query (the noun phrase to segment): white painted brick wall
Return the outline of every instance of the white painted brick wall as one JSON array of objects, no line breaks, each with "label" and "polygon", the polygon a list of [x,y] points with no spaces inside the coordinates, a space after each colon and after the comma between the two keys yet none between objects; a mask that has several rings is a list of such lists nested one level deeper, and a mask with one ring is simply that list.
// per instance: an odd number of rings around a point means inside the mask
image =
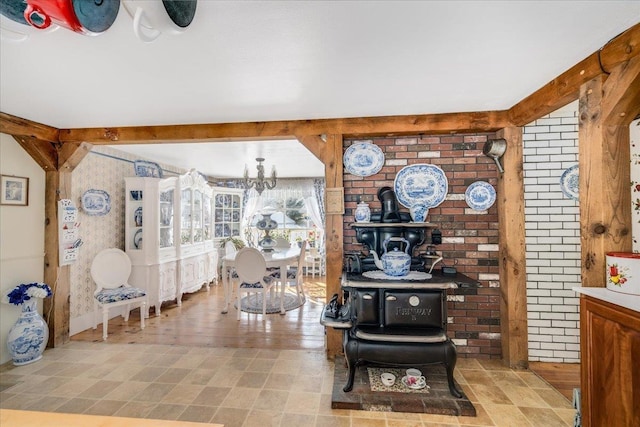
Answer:
[{"label": "white painted brick wall", "polygon": [[525,126],[523,136],[526,253],[527,261],[527,291],[529,346],[529,361],[579,363],[579,298],[570,288],[580,285],[580,262],[579,207],[578,202],[567,198],[561,191],[559,179],[565,169],[578,163],[578,121],[576,109],[562,109]]}]

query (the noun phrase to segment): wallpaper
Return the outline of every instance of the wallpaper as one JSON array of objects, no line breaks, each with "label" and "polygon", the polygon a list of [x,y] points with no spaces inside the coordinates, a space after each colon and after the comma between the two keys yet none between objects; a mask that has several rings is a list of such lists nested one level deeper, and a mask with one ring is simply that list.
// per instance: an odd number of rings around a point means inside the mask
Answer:
[{"label": "wallpaper", "polygon": [[[124,250],[124,205],[125,201],[124,190],[124,177],[135,176],[133,162],[139,158],[127,153],[107,147],[96,146],[82,161],[72,173],[72,200],[79,209],[80,234],[83,244],[80,248],[78,260],[70,266],[71,276],[70,315],[71,319],[93,312],[93,293],[95,289],[95,285],[90,276],[90,268],[92,260],[99,251],[106,248],[116,247]],[[102,190],[110,194],[111,208],[108,213],[102,216],[91,216],[82,211],[80,199],[88,189]],[[186,172],[186,171],[167,165],[161,164],[166,177]]]}]

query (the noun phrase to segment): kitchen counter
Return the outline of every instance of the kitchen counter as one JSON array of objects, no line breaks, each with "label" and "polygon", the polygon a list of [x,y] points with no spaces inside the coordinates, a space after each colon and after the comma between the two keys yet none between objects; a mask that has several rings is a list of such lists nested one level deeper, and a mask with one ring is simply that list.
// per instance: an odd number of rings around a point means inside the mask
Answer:
[{"label": "kitchen counter", "polygon": [[628,294],[612,291],[606,288],[594,287],[573,287],[572,290],[580,294],[589,296],[613,304],[635,311],[640,313],[640,296]]},{"label": "kitchen counter", "polygon": [[640,426],[640,412],[636,409],[640,400],[640,365],[637,361],[637,354],[640,347],[640,296],[620,293],[603,288],[579,287],[572,289],[580,294],[581,399],[582,419],[582,427],[610,426],[633,427]]}]

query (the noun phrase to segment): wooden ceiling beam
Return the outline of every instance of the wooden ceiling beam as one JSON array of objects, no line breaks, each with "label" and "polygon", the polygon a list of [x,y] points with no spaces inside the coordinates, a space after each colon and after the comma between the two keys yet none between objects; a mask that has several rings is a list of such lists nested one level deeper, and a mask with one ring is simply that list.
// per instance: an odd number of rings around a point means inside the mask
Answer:
[{"label": "wooden ceiling beam", "polygon": [[579,98],[580,86],[601,74],[605,74],[612,71],[616,66],[637,56],[640,52],[640,24],[636,24],[609,42],[602,48],[560,75],[550,82],[509,109],[508,114],[510,121],[516,126],[523,126]]},{"label": "wooden ceiling beam", "polygon": [[3,133],[15,136],[24,136],[50,142],[58,142],[58,136],[59,130],[53,127],[25,119],[0,112],[0,133]]},{"label": "wooden ceiling beam", "polygon": [[36,138],[37,137],[22,135],[13,135],[14,138],[18,143],[34,160],[44,171],[53,171],[57,170],[58,158],[58,153],[54,143]]},{"label": "wooden ceiling beam", "polygon": [[132,143],[218,142],[254,139],[273,139],[294,138],[298,136],[329,134],[340,134],[346,137],[373,136],[385,136],[427,133],[432,134],[466,132],[490,132],[506,127],[508,123],[506,110],[485,112],[456,113],[356,118],[258,122],[210,124],[175,125],[70,129],[60,129],[60,141],[64,143],[71,142],[87,142],[97,145],[114,145]]},{"label": "wooden ceiling beam", "polygon": [[631,60],[617,66],[603,85],[603,89],[604,95],[602,105],[603,124],[607,126],[628,126],[640,111],[640,55]]}]

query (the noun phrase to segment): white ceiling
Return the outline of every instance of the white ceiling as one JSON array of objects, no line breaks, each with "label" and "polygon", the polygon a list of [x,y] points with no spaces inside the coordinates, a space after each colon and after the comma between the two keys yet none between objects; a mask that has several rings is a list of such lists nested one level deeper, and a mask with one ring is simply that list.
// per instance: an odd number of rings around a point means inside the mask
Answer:
[{"label": "white ceiling", "polygon": [[[154,43],[143,43],[134,36],[131,17],[122,5],[115,23],[102,34],[91,38],[63,29],[47,33],[3,20],[3,37],[0,53],[0,111],[59,128],[68,128],[238,122],[440,113],[507,109],[595,51],[621,32],[640,21],[640,1],[227,1],[199,0],[194,20],[182,35],[162,34]],[[280,176],[291,176],[289,166],[309,170],[305,160],[314,157],[296,142],[281,145],[272,143],[230,145],[226,144],[171,147],[166,145],[137,146],[137,155],[185,167],[194,167],[207,175],[238,176],[247,162],[252,173],[258,154],[276,163]],[[27,41],[9,42],[6,30],[17,26],[29,35]]]}]

